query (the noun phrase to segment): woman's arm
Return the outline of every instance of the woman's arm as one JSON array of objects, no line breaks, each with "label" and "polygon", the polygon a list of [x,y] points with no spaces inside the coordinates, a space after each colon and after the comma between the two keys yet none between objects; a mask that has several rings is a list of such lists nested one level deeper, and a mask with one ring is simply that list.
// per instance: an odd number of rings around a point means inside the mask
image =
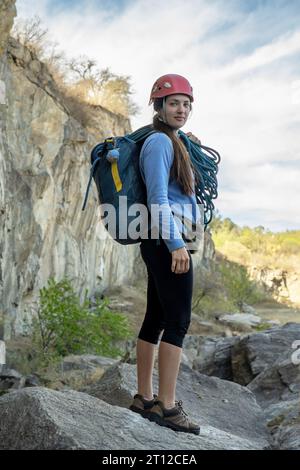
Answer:
[{"label": "woman's arm", "polygon": [[172,143],[168,136],[162,133],[156,133],[149,137],[145,142],[140,155],[141,170],[144,174],[147,191],[147,205],[150,210],[156,206],[161,208],[160,215],[159,231],[162,236],[168,234],[168,236],[163,237],[166,244],[170,252],[186,245],[182,238],[175,221],[169,204],[168,195],[168,190],[170,171],[173,161],[173,150]]}]

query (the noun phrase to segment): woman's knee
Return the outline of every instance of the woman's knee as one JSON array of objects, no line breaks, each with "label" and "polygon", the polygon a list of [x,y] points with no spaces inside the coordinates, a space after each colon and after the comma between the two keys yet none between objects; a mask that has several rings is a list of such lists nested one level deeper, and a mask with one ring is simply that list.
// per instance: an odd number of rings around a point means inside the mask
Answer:
[{"label": "woman's knee", "polygon": [[151,343],[153,344],[157,344],[163,328],[159,326],[155,326],[144,322],[141,328],[139,333],[138,338]]},{"label": "woman's knee", "polygon": [[161,339],[161,341],[169,343],[179,347],[182,347],[183,342],[184,338],[187,333],[190,324],[190,320],[187,321],[183,323],[176,323],[168,324],[165,326],[163,335]]}]

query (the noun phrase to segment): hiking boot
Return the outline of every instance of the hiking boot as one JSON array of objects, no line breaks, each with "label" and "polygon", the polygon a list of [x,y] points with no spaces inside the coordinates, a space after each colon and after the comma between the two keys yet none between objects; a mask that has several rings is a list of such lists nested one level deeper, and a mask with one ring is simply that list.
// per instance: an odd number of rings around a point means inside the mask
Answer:
[{"label": "hiking boot", "polygon": [[144,399],[142,395],[138,394],[137,393],[134,397],[133,402],[130,406],[129,409],[134,412],[138,413],[144,417],[148,417],[149,410],[153,407],[157,398],[157,395],[153,395],[154,398],[152,400],[148,400]]},{"label": "hiking boot", "polygon": [[147,417],[149,420],[154,422],[158,424],[169,428],[175,431],[191,433],[199,435],[200,431],[200,427],[196,424],[189,420],[188,416],[182,407],[182,401],[176,401],[175,405],[172,409],[168,409],[164,408],[163,403],[159,401],[156,401],[150,411],[148,412]]}]

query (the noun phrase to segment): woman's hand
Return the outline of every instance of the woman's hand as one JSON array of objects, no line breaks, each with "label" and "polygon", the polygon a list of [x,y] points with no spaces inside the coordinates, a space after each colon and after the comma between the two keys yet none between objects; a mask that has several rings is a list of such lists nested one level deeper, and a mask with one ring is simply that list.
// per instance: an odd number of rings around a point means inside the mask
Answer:
[{"label": "woman's hand", "polygon": [[186,248],[184,247],[178,249],[171,252],[172,258],[172,260],[171,271],[177,274],[185,273],[189,271],[190,264],[190,260],[188,252]]},{"label": "woman's hand", "polygon": [[190,132],[186,133],[186,134],[189,138],[191,140],[196,143],[196,144],[201,145],[201,141],[194,135]]}]

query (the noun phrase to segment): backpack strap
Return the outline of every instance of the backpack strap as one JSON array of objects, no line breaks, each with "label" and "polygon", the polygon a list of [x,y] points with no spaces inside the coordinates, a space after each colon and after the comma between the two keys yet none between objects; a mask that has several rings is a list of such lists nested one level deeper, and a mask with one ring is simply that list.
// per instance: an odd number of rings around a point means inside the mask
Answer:
[{"label": "backpack strap", "polygon": [[86,192],[82,209],[83,212],[85,209],[91,184],[94,174],[96,167],[101,158],[101,156],[98,156],[94,161],[90,170],[90,175],[87,187]]},{"label": "backpack strap", "polygon": [[[85,196],[84,201],[82,208],[83,212],[85,209],[93,177],[98,163],[104,154],[107,150],[111,150],[116,146],[115,137],[110,137],[105,139],[103,143],[98,145],[92,150],[92,156],[95,151],[96,156],[97,155],[93,162],[90,170],[90,174]],[[147,125],[130,134],[123,136],[124,139],[131,142],[139,143],[143,141],[150,135],[156,132],[151,125]],[[116,179],[116,170],[113,175]],[[115,171],[117,168],[116,163],[114,169]]]},{"label": "backpack strap", "polygon": [[[90,171],[90,175],[83,204],[82,211],[86,210],[85,209],[91,184],[97,164],[103,156],[105,152],[114,149],[116,144],[116,138],[114,137],[107,137],[102,144],[99,144],[93,149],[92,154],[92,160],[93,162]],[[93,156],[94,152],[97,156],[93,161]]]},{"label": "backpack strap", "polygon": [[126,137],[128,138],[136,143],[139,143],[143,141],[149,136],[152,134],[157,132],[153,127],[152,125],[148,125],[140,128],[132,133],[125,136],[126,139]]}]

